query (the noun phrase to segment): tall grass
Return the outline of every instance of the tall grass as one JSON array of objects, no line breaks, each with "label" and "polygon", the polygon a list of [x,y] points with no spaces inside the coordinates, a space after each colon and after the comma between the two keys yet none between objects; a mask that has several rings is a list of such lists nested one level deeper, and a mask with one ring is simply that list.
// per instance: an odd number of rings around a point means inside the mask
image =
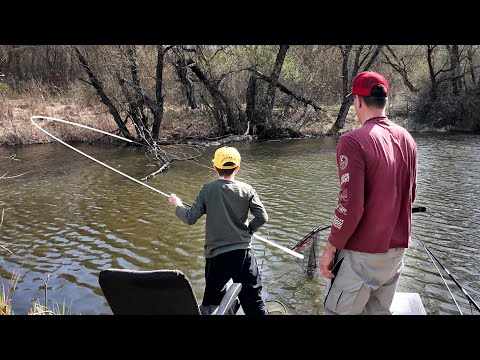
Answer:
[{"label": "tall grass", "polygon": [[13,294],[16,288],[17,283],[20,276],[20,269],[16,269],[12,274],[9,280],[7,289],[6,291],[3,283],[2,282],[0,293],[0,315],[13,315],[12,302]]},{"label": "tall grass", "polygon": [[[61,306],[57,303],[53,303],[51,310],[47,305],[48,303],[47,293],[48,285],[48,281],[50,277],[49,273],[46,279],[43,279],[45,288],[44,291],[44,305],[42,305],[39,299],[34,299],[32,307],[28,311],[28,315],[71,315],[71,305],[67,307],[64,300]],[[12,304],[13,295],[16,289],[17,283],[20,277],[21,269],[21,265],[19,269],[14,270],[9,279],[6,291],[2,279],[0,286],[0,315],[14,315]],[[5,245],[7,244],[0,244],[0,249],[11,254],[12,253]],[[2,209],[0,220],[0,231],[3,223],[4,210]]]},{"label": "tall grass", "polygon": [[[0,92],[0,145],[10,146],[48,143],[54,141],[48,136],[33,126],[30,121],[31,116],[47,116],[77,122],[109,132],[114,132],[117,128],[108,111],[95,97],[88,96],[83,84],[72,83],[63,93],[53,92],[50,87],[32,79],[21,94]],[[89,142],[100,138],[99,134],[88,130],[73,126],[65,125],[42,120],[40,125],[65,141],[78,141]]]},{"label": "tall grass", "polygon": [[39,299],[34,299],[32,307],[28,310],[28,315],[72,315],[71,308],[71,303],[69,307],[66,306],[65,299],[60,307],[59,303],[54,303],[51,308],[41,304]]}]

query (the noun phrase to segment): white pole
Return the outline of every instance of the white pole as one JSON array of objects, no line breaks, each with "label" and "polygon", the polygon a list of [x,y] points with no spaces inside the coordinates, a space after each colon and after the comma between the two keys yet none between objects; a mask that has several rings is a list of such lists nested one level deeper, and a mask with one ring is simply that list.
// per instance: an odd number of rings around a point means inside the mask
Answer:
[{"label": "white pole", "polygon": [[[88,126],[60,119],[50,117],[40,116],[32,116],[30,119],[34,126],[62,144],[92,160],[105,167],[123,176],[164,196],[169,197],[170,195],[163,192],[124,173],[104,163],[81,151],[66,143],[52,134],[45,130],[35,123],[34,119],[45,119],[62,122],[64,123],[86,128],[90,130],[102,133],[106,135],[112,136],[125,141],[130,142],[134,142],[134,141],[100,130],[89,127]],[[301,254],[293,251],[287,248],[277,244],[269,240],[263,238],[253,233],[253,237],[254,237],[266,243],[276,247],[290,254],[302,259],[305,257]],[[185,205],[192,206],[189,204],[184,202]]]},{"label": "white pole", "polygon": [[303,255],[299,253],[287,248],[277,244],[271,241],[259,236],[255,234],[253,234],[253,237],[266,243],[276,247],[288,253],[301,259],[305,258],[304,257]]}]

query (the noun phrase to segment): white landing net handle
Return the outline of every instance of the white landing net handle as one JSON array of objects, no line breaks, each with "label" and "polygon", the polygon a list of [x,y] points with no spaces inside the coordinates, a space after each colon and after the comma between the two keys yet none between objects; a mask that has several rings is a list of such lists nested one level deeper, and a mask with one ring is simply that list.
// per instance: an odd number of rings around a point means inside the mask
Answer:
[{"label": "white landing net handle", "polygon": [[266,243],[273,246],[278,248],[292,255],[301,259],[305,258],[303,257],[305,256],[301,254],[292,250],[277,244],[271,241],[259,236],[255,234],[253,234],[253,237]]}]

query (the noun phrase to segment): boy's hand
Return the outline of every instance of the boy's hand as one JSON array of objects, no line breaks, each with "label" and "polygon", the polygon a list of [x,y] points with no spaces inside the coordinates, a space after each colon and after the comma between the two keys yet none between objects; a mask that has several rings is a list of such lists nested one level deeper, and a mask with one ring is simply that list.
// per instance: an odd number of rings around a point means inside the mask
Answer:
[{"label": "boy's hand", "polygon": [[168,203],[171,205],[179,206],[183,206],[183,204],[180,198],[176,196],[177,195],[172,193],[168,199]]}]

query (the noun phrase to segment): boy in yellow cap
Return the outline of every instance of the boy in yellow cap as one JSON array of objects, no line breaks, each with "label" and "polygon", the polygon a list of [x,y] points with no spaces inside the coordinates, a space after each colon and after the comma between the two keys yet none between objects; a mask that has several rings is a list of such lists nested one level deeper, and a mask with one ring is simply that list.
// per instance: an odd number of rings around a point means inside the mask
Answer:
[{"label": "boy in yellow cap", "polygon": [[[252,249],[251,235],[268,220],[268,215],[256,192],[251,185],[234,179],[240,168],[241,156],[236,148],[227,146],[216,149],[212,164],[218,175],[218,179],[203,185],[191,208],[187,209],[175,194],[171,194],[168,200],[169,204],[176,206],[175,213],[183,222],[190,225],[194,224],[202,215],[206,214],[205,255],[206,260],[205,271],[206,285],[201,310],[207,313],[210,305],[219,305],[221,300],[223,287],[230,278],[235,282],[242,284],[239,300],[246,315],[266,315],[267,311],[262,295],[262,281],[255,256]],[[248,222],[249,211],[255,217]]]}]

